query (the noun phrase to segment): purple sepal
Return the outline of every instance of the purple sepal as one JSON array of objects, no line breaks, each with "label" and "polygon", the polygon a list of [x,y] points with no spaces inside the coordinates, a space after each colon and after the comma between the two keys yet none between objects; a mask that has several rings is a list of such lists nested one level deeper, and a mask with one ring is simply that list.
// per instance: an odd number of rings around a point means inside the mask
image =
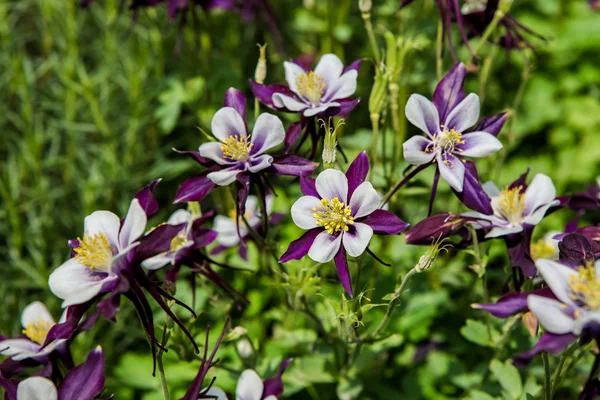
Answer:
[{"label": "purple sepal", "polygon": [[363,151],[357,155],[348,168],[345,175],[348,180],[348,199],[350,199],[356,188],[366,180],[369,170],[370,166],[369,161],[367,154]]},{"label": "purple sepal", "polygon": [[99,346],[90,353],[84,363],[70,370],[66,375],[64,380],[60,385],[58,389],[59,399],[86,400],[91,400],[102,392],[105,383],[104,364],[104,355],[102,350]]},{"label": "purple sepal", "polygon": [[207,167],[211,167],[215,165],[215,163],[211,160],[207,158],[201,156],[199,152],[197,151],[186,151],[178,150],[173,148],[173,151],[177,152],[179,154],[185,155],[191,158],[198,163],[203,166]]},{"label": "purple sepal", "polygon": [[100,314],[108,320],[113,321],[111,322],[116,322],[116,316],[120,309],[120,293],[113,293],[107,298],[98,303],[97,308]]},{"label": "purple sepal", "polygon": [[392,235],[399,234],[403,230],[409,226],[409,224],[403,221],[390,211],[380,209],[379,208],[359,222],[369,225],[373,230],[375,234],[387,234]]},{"label": "purple sepal", "polygon": [[360,71],[360,66],[362,61],[366,59],[359,59],[355,61],[351,63],[351,64],[344,68],[343,73],[347,72],[351,70],[356,70],[358,74]]},{"label": "purple sepal", "polygon": [[529,167],[524,173],[519,176],[516,180],[509,185],[509,189],[521,188],[521,193],[522,193],[526,190],[528,186],[526,182],[527,182],[527,178],[529,171]]},{"label": "purple sepal", "polygon": [[279,108],[275,107],[272,100],[273,94],[278,93],[288,96],[292,98],[298,97],[286,86],[281,84],[272,84],[266,85],[257,83],[253,80],[250,80],[252,90],[254,95],[260,102],[269,107],[275,110],[281,111],[292,112],[284,108]]},{"label": "purple sepal", "polygon": [[465,94],[463,86],[467,70],[463,63],[456,63],[453,67],[441,80],[436,87],[433,97],[433,102],[439,112],[440,121],[445,121],[450,112],[465,98]]},{"label": "purple sepal", "polygon": [[145,212],[148,217],[152,216],[157,212],[159,207],[156,199],[153,194],[153,191],[157,185],[161,182],[161,178],[151,181],[145,188],[144,188],[138,192],[135,196],[138,200],[142,208]]},{"label": "purple sepal", "polygon": [[316,180],[313,178],[306,176],[301,176],[300,179],[300,188],[302,192],[305,196],[313,196],[317,198],[321,198],[316,190]]},{"label": "purple sepal", "polygon": [[337,254],[335,255],[334,260],[339,278],[341,283],[343,287],[350,297],[353,297],[352,285],[349,271],[346,252],[342,244]]},{"label": "purple sepal", "polygon": [[537,269],[531,255],[531,238],[534,227],[535,226],[524,224],[522,232],[508,235],[504,237],[512,267],[519,267],[524,275],[529,278],[532,278],[536,275]]},{"label": "purple sepal", "polygon": [[325,111],[325,116],[339,117],[343,118],[347,116],[360,102],[360,98],[353,99],[347,98],[345,99],[340,99],[335,101],[339,103],[339,106],[335,106],[331,107]]},{"label": "purple sepal", "polygon": [[544,351],[549,351],[555,354],[559,354],[578,338],[571,334],[563,334],[559,335],[547,332],[540,337],[540,338],[537,344],[528,352],[518,355],[514,360],[514,364],[518,366],[524,366],[537,354]]},{"label": "purple sepal", "polygon": [[585,210],[592,211],[600,209],[600,185],[590,185],[586,192],[581,192],[575,193],[570,196],[568,204],[569,208],[576,210]]},{"label": "purple sepal", "polygon": [[282,376],[286,369],[292,361],[292,359],[288,359],[281,364],[278,373],[275,377],[268,379],[264,381],[264,389],[262,397],[262,400],[271,395],[278,397],[283,394],[284,388],[282,380]]},{"label": "purple sepal", "polygon": [[235,1],[233,0],[208,0],[208,1],[201,4],[204,9],[207,10],[218,8],[226,10],[233,11],[236,9]]},{"label": "purple sepal", "polygon": [[5,391],[4,400],[17,400],[17,387],[19,383],[17,380],[10,379],[6,378],[0,372],[0,386],[2,386],[3,387]]},{"label": "purple sepal", "polygon": [[578,233],[573,233],[565,236],[558,244],[559,250],[559,258],[563,261],[572,260],[577,261],[577,263],[585,265],[587,263],[593,262],[596,258],[593,250],[592,243],[584,236]]},{"label": "purple sepal", "polygon": [[239,214],[237,216],[238,223],[241,215],[245,214],[245,207],[246,203],[250,190],[250,179],[249,175],[244,173],[239,173],[236,178],[238,183],[237,197]]},{"label": "purple sepal", "polygon": [[497,137],[501,131],[506,121],[508,116],[508,112],[503,112],[490,117],[483,117],[474,130],[475,131],[484,131],[489,133]]},{"label": "purple sepal", "polygon": [[145,236],[141,238],[140,243],[136,248],[135,254],[137,261],[142,261],[161,253],[168,252],[170,249],[171,240],[185,228],[185,224],[172,225],[166,224],[160,225],[154,229]]},{"label": "purple sepal", "polygon": [[493,214],[493,210],[490,197],[486,194],[483,188],[479,182],[477,170],[474,163],[470,161],[464,162],[465,170],[463,189],[461,193],[453,189],[454,194],[456,195],[463,204],[472,210],[488,215]]},{"label": "purple sepal", "polygon": [[232,87],[232,88],[228,89],[225,95],[224,103],[224,107],[232,107],[241,115],[243,120],[246,121],[246,99],[242,92]]},{"label": "purple sepal", "polygon": [[486,311],[498,318],[505,318],[519,313],[523,313],[528,311],[527,299],[529,295],[536,295],[554,299],[556,298],[550,289],[551,288],[542,288],[540,289],[536,289],[530,292],[515,292],[509,293],[501,297],[496,303],[490,304],[473,304],[472,307],[476,309],[481,309]]},{"label": "purple sepal", "polygon": [[83,316],[91,307],[94,303],[94,299],[82,304],[70,306],[67,309],[67,314],[65,322],[54,325],[50,330],[47,335],[44,345],[45,346],[57,339],[67,339],[71,338]]},{"label": "purple sepal", "polygon": [[174,202],[175,204],[184,202],[201,201],[217,186],[208,178],[207,178],[205,173],[200,175],[186,180],[177,191]]},{"label": "purple sepal", "polygon": [[304,119],[301,120],[290,125],[286,132],[284,144],[284,153],[288,153],[297,140],[301,133],[304,127]]},{"label": "purple sepal", "polygon": [[274,157],[272,165],[269,167],[268,171],[276,174],[298,176],[309,175],[318,167],[319,163],[311,161],[295,155],[287,154],[289,155],[278,156]]},{"label": "purple sepal", "polygon": [[408,244],[429,245],[435,241],[451,236],[464,226],[470,219],[465,217],[448,213],[441,213],[426,218],[415,225],[406,233],[405,237]]},{"label": "purple sepal", "polygon": [[292,242],[290,244],[288,248],[285,253],[281,256],[279,262],[283,263],[287,262],[291,260],[299,260],[305,256],[308,252],[314,241],[317,235],[323,231],[323,230],[319,228],[315,228],[307,231],[299,238]]}]

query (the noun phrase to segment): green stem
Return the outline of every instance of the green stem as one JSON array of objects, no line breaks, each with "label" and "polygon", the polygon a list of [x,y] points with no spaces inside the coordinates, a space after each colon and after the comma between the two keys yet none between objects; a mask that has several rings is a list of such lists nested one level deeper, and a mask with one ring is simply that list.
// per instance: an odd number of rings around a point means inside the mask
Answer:
[{"label": "green stem", "polygon": [[573,354],[577,347],[577,346],[573,345],[566,351],[562,354],[552,380],[551,398],[553,398],[558,386],[564,365],[568,358]]},{"label": "green stem", "polygon": [[374,57],[377,65],[379,65],[381,58],[377,42],[372,25],[370,12],[363,12],[361,14],[369,40]]},{"label": "green stem", "polygon": [[[505,15],[505,11],[501,10],[498,8],[495,13],[493,18],[491,22],[487,27],[473,51],[473,57],[477,56],[478,53],[483,47],[499,23]],[[471,66],[473,58],[469,64]]]},{"label": "green stem", "polygon": [[544,368],[545,381],[544,382],[544,399],[546,400],[550,400],[551,398],[551,378],[549,360],[548,352],[544,351],[543,353],[542,351],[542,357]]},{"label": "green stem", "polygon": [[371,175],[376,165],[377,159],[377,148],[379,132],[379,122],[380,114],[376,113],[370,113],[370,117],[372,125],[373,134],[372,141],[371,156],[370,154],[371,163],[371,167],[369,173]]},{"label": "green stem", "polygon": [[260,112],[260,104],[258,99],[256,98],[255,97],[254,104],[255,116],[255,120],[259,118],[258,117]]},{"label": "green stem", "polygon": [[437,34],[436,41],[436,69],[438,82],[442,79],[443,59],[442,53],[443,47],[443,38],[444,34],[443,29],[444,29],[443,24],[441,21],[438,24]]},{"label": "green stem", "polygon": [[158,356],[157,357],[157,364],[160,376],[161,384],[163,391],[163,395],[165,400],[170,400],[170,396],[167,384],[162,358],[162,352],[159,352]]}]

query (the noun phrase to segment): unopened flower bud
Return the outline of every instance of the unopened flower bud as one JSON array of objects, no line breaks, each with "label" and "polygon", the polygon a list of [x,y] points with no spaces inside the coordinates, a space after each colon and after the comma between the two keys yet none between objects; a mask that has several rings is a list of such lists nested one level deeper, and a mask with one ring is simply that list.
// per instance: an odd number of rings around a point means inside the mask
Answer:
[{"label": "unopened flower bud", "polygon": [[371,11],[372,5],[372,1],[370,0],[359,0],[359,8],[362,13],[368,13]]},{"label": "unopened flower bud", "polygon": [[447,251],[452,245],[443,243],[448,239],[444,238],[439,239],[434,241],[428,249],[423,256],[421,256],[418,263],[415,267],[416,272],[421,272],[431,267],[441,251]]},{"label": "unopened flower bud", "polygon": [[251,358],[254,352],[252,345],[248,339],[247,338],[243,338],[236,342],[236,348],[239,355],[244,359]]},{"label": "unopened flower bud", "polygon": [[230,330],[227,334],[225,338],[225,341],[233,341],[237,340],[241,338],[247,334],[247,330],[241,326],[236,326],[236,327]]},{"label": "unopened flower bud", "polygon": [[266,78],[267,73],[266,50],[267,44],[262,45],[258,44],[257,45],[259,48],[259,57],[257,65],[255,71],[255,76],[254,76],[256,83],[263,84]]},{"label": "unopened flower bud", "polygon": [[376,73],[371,93],[369,99],[369,106],[368,104],[369,111],[372,117],[380,115],[385,103],[387,92],[386,94],[386,90],[387,84],[386,79],[380,68],[375,68]]}]

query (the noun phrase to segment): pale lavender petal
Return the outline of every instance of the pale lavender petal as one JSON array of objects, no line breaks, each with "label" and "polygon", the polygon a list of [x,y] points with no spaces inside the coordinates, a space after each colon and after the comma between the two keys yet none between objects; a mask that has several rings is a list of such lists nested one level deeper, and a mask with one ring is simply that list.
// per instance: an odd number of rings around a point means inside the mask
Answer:
[{"label": "pale lavender petal", "polygon": [[264,385],[261,379],[255,371],[250,369],[246,369],[248,370],[243,371],[238,380],[236,391],[236,400],[261,400],[263,391],[264,389]]},{"label": "pale lavender petal", "polygon": [[369,215],[364,219],[361,222],[370,226],[373,230],[375,234],[397,234],[406,228],[409,224],[403,221],[390,211],[379,209]]},{"label": "pale lavender petal", "polygon": [[336,80],[330,85],[326,87],[326,91],[322,98],[322,102],[329,102],[334,100],[343,99],[347,98],[351,96],[355,93],[357,85],[357,76],[358,74],[356,70],[352,70],[343,74]]},{"label": "pale lavender petal", "polygon": [[317,262],[324,263],[331,261],[340,248],[343,234],[342,233],[330,235],[327,231],[323,231],[315,237],[315,239],[308,252],[308,256],[313,260]]},{"label": "pale lavender petal", "polygon": [[406,105],[405,112],[406,117],[411,123],[430,136],[436,135],[440,128],[440,121],[438,112],[433,103],[423,96],[418,94],[412,94],[410,97]]},{"label": "pale lavender petal", "polygon": [[134,198],[131,202],[127,215],[123,223],[123,225],[119,234],[120,250],[123,250],[136,241],[145,231],[147,222],[147,216],[140,204],[138,199]]},{"label": "pale lavender petal", "polygon": [[49,277],[49,288],[56,296],[64,300],[62,304],[62,308],[72,305],[84,303],[99,294],[105,282],[111,279],[115,279],[115,277],[101,278],[96,274],[92,275],[89,268],[80,264],[76,258],[71,258],[55,270]]},{"label": "pale lavender petal", "polygon": [[[284,63],[285,79],[288,84],[290,90],[294,92],[296,95],[300,96],[298,89],[297,82],[298,78],[305,73],[304,69],[295,63],[286,61]],[[276,104],[274,104],[278,107],[282,107]]]},{"label": "pale lavender petal", "polygon": [[477,131],[462,135],[462,139],[466,142],[460,146],[460,156],[477,157],[483,157],[488,156],[502,149],[503,145],[496,137],[486,132],[481,131]]},{"label": "pale lavender petal", "polygon": [[224,186],[228,185],[232,183],[236,180],[238,174],[243,171],[243,167],[239,165],[235,165],[235,166],[228,168],[209,173],[207,176],[213,183],[220,186]]},{"label": "pale lavender petal", "polygon": [[336,198],[345,204],[347,204],[348,180],[345,175],[341,171],[333,169],[327,169],[318,175],[315,182],[316,189],[319,195],[322,198],[329,200]]},{"label": "pale lavender petal", "polygon": [[573,301],[570,296],[569,282],[578,277],[578,273],[573,269],[563,265],[555,261],[543,259],[538,259],[535,263],[539,273],[555,295],[559,300],[568,305],[574,305]]},{"label": "pale lavender petal", "polygon": [[462,161],[456,157],[450,154],[446,154],[445,158],[439,155],[437,157],[438,166],[442,177],[453,189],[461,193],[463,189],[464,178],[465,174],[465,167]]},{"label": "pale lavender petal", "polygon": [[58,400],[58,393],[56,387],[52,381],[43,377],[36,376],[34,377],[30,377],[19,383],[17,390],[17,400]]},{"label": "pale lavender petal", "polygon": [[[235,220],[222,216],[216,216],[214,222],[213,228],[218,234],[216,241],[221,245],[227,247],[232,247],[238,244],[240,241]],[[240,234],[247,233],[247,227],[242,233],[242,228],[246,228],[240,224]]]},{"label": "pale lavender petal", "polygon": [[43,303],[39,301],[35,301],[24,308],[21,317],[21,323],[24,328],[26,328],[28,324],[43,321],[48,323],[54,326],[55,322],[54,319],[46,307]]},{"label": "pale lavender petal", "polygon": [[178,225],[186,223],[187,224],[192,222],[193,218],[192,213],[189,211],[184,209],[180,209],[171,214],[171,215],[167,221],[167,224],[172,225]]},{"label": "pale lavender petal", "polygon": [[337,107],[341,104],[337,102],[328,102],[317,107],[311,108],[306,108],[302,114],[306,117],[311,117],[316,115],[330,108]]},{"label": "pale lavender petal", "polygon": [[217,111],[213,117],[211,125],[213,135],[221,141],[225,140],[231,136],[235,136],[243,138],[247,137],[246,127],[245,123],[241,115],[232,107],[223,107]]},{"label": "pale lavender petal", "polygon": [[522,232],[523,228],[520,224],[519,226],[505,227],[495,227],[487,233],[485,237],[487,238],[491,238],[508,235],[515,233]]},{"label": "pale lavender petal", "polygon": [[272,101],[275,107],[280,108],[284,108],[290,111],[295,112],[301,111],[309,108],[309,105],[305,103],[284,94],[279,93],[275,93],[272,97]]},{"label": "pale lavender petal", "polygon": [[248,166],[248,170],[253,173],[256,173],[270,167],[273,162],[273,157],[267,154],[263,154],[258,156],[252,157]]},{"label": "pale lavender petal", "polygon": [[564,334],[572,332],[574,324],[573,320],[563,312],[564,308],[564,304],[556,300],[534,295],[532,295],[527,298],[528,307],[538,320],[541,325],[549,332],[556,334]]},{"label": "pale lavender petal", "polygon": [[349,255],[353,257],[358,257],[364,252],[368,245],[373,235],[373,230],[370,226],[363,223],[356,223],[352,225],[351,229],[343,234],[343,243],[344,247]]},{"label": "pale lavender petal", "polygon": [[169,253],[162,253],[144,260],[141,264],[142,267],[148,270],[157,270],[167,265],[172,263],[175,257],[167,255]]},{"label": "pale lavender petal", "polygon": [[474,93],[471,93],[464,98],[449,114],[444,123],[445,128],[450,129],[454,129],[459,132],[463,132],[475,125],[479,118],[480,108],[480,104],[478,95]]},{"label": "pale lavender petal", "polygon": [[485,183],[482,186],[484,190],[487,195],[493,198],[499,196],[501,191],[500,190],[493,182],[489,181]]},{"label": "pale lavender petal", "polygon": [[[422,165],[431,162],[435,156],[433,149],[433,142],[427,138],[422,136],[413,136],[403,143],[403,150],[404,158],[409,164],[416,165]],[[429,147],[430,151],[426,151]]]},{"label": "pale lavender petal", "polygon": [[323,79],[326,86],[326,90],[328,90],[327,87],[335,84],[342,74],[344,67],[342,61],[334,54],[326,54],[321,57],[313,72],[318,75]]},{"label": "pale lavender petal", "polygon": [[203,143],[199,148],[199,154],[203,157],[211,160],[215,162],[220,165],[229,165],[237,163],[237,161],[229,158],[224,157],[222,149],[223,143],[219,142],[211,142],[207,143]]},{"label": "pale lavender petal", "polygon": [[285,131],[281,120],[277,117],[271,114],[263,113],[258,118],[255,123],[251,137],[251,142],[253,145],[251,152],[252,155],[259,155],[283,142],[285,138]]},{"label": "pale lavender petal", "polygon": [[524,195],[525,207],[525,215],[529,215],[531,214],[540,207],[548,204],[555,200],[556,196],[556,190],[551,179],[546,175],[537,173],[527,188]]},{"label": "pale lavender petal", "polygon": [[548,209],[552,207],[560,204],[560,200],[557,199],[550,203],[540,207],[534,212],[528,216],[523,220],[523,223],[533,225],[539,224],[544,217]]},{"label": "pale lavender petal", "polygon": [[303,229],[312,229],[317,227],[316,220],[313,215],[316,212],[312,210],[314,209],[318,210],[318,209],[322,208],[322,204],[318,198],[311,196],[303,196],[294,203],[291,208],[291,213],[292,219],[297,226]]},{"label": "pale lavender petal", "polygon": [[290,97],[294,97],[295,95],[287,86],[279,84],[274,84],[266,85],[260,84],[252,80],[250,80],[251,85],[254,96],[262,103],[266,105],[271,108],[276,108],[273,103],[273,94],[278,93],[284,94]]},{"label": "pale lavender petal", "polygon": [[364,182],[358,186],[354,192],[350,200],[349,205],[352,211],[352,216],[355,218],[365,217],[378,209],[381,203],[381,197],[374,188],[370,182]]},{"label": "pale lavender petal", "polygon": [[114,213],[107,211],[95,211],[84,219],[84,234],[86,235],[93,236],[99,234],[105,235],[113,248],[118,248],[119,243],[118,238],[120,227],[120,218]]}]

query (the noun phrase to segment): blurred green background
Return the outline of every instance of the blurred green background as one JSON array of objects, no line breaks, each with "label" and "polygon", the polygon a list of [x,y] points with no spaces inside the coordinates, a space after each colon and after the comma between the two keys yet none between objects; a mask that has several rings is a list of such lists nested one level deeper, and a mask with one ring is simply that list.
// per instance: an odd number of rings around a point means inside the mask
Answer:
[{"label": "blurred green background", "polygon": [[[346,64],[358,58],[371,56],[357,2],[346,0],[313,1],[272,0],[285,52],[276,53],[271,34],[259,20],[245,24],[236,13],[219,10],[199,13],[197,22],[169,22],[164,6],[140,11],[136,18],[117,0],[99,0],[85,11],[73,0],[0,0],[0,267],[1,335],[18,335],[20,310],[33,300],[43,300],[58,318],[61,304],[48,290],[47,276],[68,257],[67,240],[82,234],[83,218],[96,209],[108,209],[123,215],[134,193],[152,179],[163,177],[157,191],[162,210],[152,223],[158,224],[177,208],[171,204],[177,187],[200,167],[173,152],[172,148],[195,150],[204,139],[198,127],[210,132],[211,115],[221,106],[224,92],[234,86],[250,95],[248,79],[253,77],[258,54],[256,43],[269,43],[267,83],[283,82],[282,61],[308,53],[335,52]],[[426,399],[467,398],[476,400],[529,398],[524,393],[538,393],[542,372],[539,360],[519,373],[503,362],[535,342],[519,321],[506,341],[499,340],[505,321],[495,320],[491,339],[484,325],[485,315],[468,307],[483,298],[471,255],[454,251],[438,260],[432,270],[415,277],[382,342],[366,347],[353,365],[340,367],[333,348],[319,338],[314,324],[301,309],[305,305],[322,319],[325,329],[339,338],[341,293],[332,265],[317,267],[306,261],[288,264],[286,273],[270,273],[252,248],[250,268],[257,273],[224,273],[234,286],[247,293],[252,303],[242,314],[231,307],[230,301],[207,283],[200,285],[196,307],[203,315],[193,323],[183,314],[201,343],[207,322],[213,322],[213,340],[227,313],[233,316],[234,324],[245,327],[259,354],[250,361],[242,361],[231,342],[218,353],[227,369],[215,368],[219,385],[233,391],[238,371],[254,363],[265,378],[273,374],[281,360],[292,356],[296,359],[285,376],[286,394],[296,398]],[[477,162],[481,176],[504,186],[526,169],[551,175],[560,195],[583,189],[600,174],[600,18],[584,0],[516,0],[511,11],[522,22],[549,40],[533,40],[537,52],[515,51],[508,55],[502,50],[487,45],[480,54],[490,68],[488,75],[472,74],[467,79],[467,89],[482,96],[482,113],[487,116],[510,108],[512,116],[500,136],[506,148],[500,155]],[[103,321],[75,341],[73,348],[77,362],[98,342],[107,351],[107,390],[118,398],[162,399],[158,379],[150,376],[152,364],[148,346],[131,305],[124,303],[116,325]],[[412,92],[430,96],[437,81],[435,47],[438,13],[433,0],[420,0],[398,13],[398,1],[375,1],[372,16],[378,34],[385,28],[404,37],[429,41],[429,45],[408,55],[401,78],[400,109]],[[364,294],[375,304],[393,289],[395,280],[413,266],[425,249],[406,246],[401,237],[376,239],[372,248],[394,267],[388,269],[367,258],[363,285],[377,288]],[[372,61],[363,62],[357,94],[363,100],[347,120],[340,142],[351,156],[371,146],[371,129],[367,104],[374,73]],[[165,361],[173,394],[183,393],[199,365],[176,330]],[[425,217],[431,176],[426,174],[397,197],[392,209],[413,225]],[[502,242],[487,246],[489,253],[488,280],[492,297],[498,296],[506,279],[507,259]],[[274,181],[279,194],[275,208],[286,213],[300,191],[288,178]],[[591,361],[584,357],[556,398],[572,398],[584,379]],[[277,229],[279,254],[301,233],[288,218]],[[462,208],[443,182],[434,211],[460,212]],[[375,185],[384,193],[406,165],[385,153],[396,174],[385,179],[382,171],[375,171]],[[536,230],[535,238],[552,229],[560,230],[573,214],[564,212],[551,216]],[[358,329],[373,329],[384,310],[373,306]],[[413,360],[417,347],[427,345],[435,349],[419,360]],[[190,288],[183,281],[177,296],[191,302]],[[245,265],[232,251],[224,257],[232,264]],[[298,117],[281,114],[286,127]],[[446,54],[443,71],[450,69],[453,60]],[[464,46],[459,46],[461,60],[469,61]],[[162,324],[164,316],[156,312],[157,324]]]}]

